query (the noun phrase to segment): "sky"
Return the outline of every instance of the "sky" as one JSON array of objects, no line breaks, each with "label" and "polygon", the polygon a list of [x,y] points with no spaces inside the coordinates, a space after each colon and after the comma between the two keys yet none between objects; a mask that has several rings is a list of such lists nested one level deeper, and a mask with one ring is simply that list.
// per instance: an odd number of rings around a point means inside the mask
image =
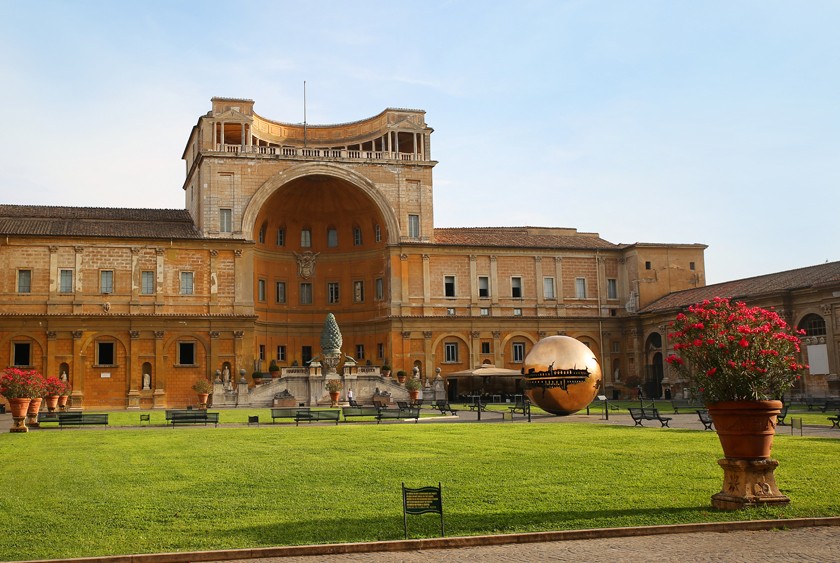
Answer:
[{"label": "sky", "polygon": [[105,207],[184,208],[185,163],[180,158],[192,127],[214,96],[250,98],[263,118],[292,123],[303,122],[303,84],[306,80],[307,121],[315,125],[362,120],[390,107],[424,109],[432,134],[436,227],[551,225],[596,233],[613,243],[700,243],[708,245],[705,256],[707,284],[840,260],[838,206],[840,131],[840,1],[720,1],[642,0],[351,2],[175,1],[0,0],[0,203]]}]

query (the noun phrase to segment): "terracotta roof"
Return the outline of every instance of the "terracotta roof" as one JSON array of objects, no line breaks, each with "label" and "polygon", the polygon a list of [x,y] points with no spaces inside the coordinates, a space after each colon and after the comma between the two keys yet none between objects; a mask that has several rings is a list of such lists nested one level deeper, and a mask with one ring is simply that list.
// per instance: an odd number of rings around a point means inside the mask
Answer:
[{"label": "terracotta roof", "polygon": [[639,311],[641,313],[648,313],[679,309],[704,300],[719,297],[743,300],[796,290],[840,285],[840,261],[824,264],[720,283],[670,294],[656,301]]},{"label": "terracotta roof", "polygon": [[108,237],[195,239],[202,238],[187,210],[155,209],[95,208],[48,206],[0,205],[0,235]]},{"label": "terracotta roof", "polygon": [[619,246],[602,239],[596,233],[579,233],[575,229],[528,227],[478,227],[474,228],[434,228],[434,244],[443,245],[501,247],[552,248],[583,249],[618,249]]}]

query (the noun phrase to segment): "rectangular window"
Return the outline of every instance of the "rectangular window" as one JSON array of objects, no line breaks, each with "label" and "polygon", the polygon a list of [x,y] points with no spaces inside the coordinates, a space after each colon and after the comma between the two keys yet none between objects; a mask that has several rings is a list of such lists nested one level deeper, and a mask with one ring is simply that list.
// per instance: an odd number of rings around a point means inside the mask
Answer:
[{"label": "rectangular window", "polygon": [[192,295],[194,292],[194,277],[193,272],[180,272],[180,295]]},{"label": "rectangular window", "polygon": [[334,227],[327,230],[327,241],[328,247],[338,247],[338,238],[337,231]]},{"label": "rectangular window", "polygon": [[18,270],[18,293],[31,293],[31,270]]},{"label": "rectangular window", "polygon": [[232,232],[232,210],[221,208],[220,211],[220,232],[224,233],[228,233]]},{"label": "rectangular window", "polygon": [[286,303],[286,282],[276,282],[275,287],[275,297],[276,303]]},{"label": "rectangular window", "polygon": [[375,281],[375,291],[377,300],[384,300],[384,278],[377,278]]},{"label": "rectangular window", "polygon": [[581,299],[586,298],[586,278],[575,278],[575,284],[576,298]]},{"label": "rectangular window", "polygon": [[354,302],[359,303],[364,302],[364,281],[354,281]]},{"label": "rectangular window", "polygon": [[520,342],[516,342],[512,344],[512,361],[515,363],[521,363],[524,361],[525,353],[525,344]]},{"label": "rectangular window", "polygon": [[262,279],[258,279],[258,301],[263,302],[266,300],[266,282]]},{"label": "rectangular window", "polygon": [[514,308],[513,311],[513,315],[516,316],[522,316],[522,309],[520,308]]},{"label": "rectangular window", "polygon": [[97,352],[96,365],[115,365],[115,346],[114,342],[97,342]]},{"label": "rectangular window", "polygon": [[196,365],[195,348],[195,342],[178,342],[178,365]]},{"label": "rectangular window", "polygon": [[412,215],[408,215],[409,227],[409,237],[416,238],[420,238],[420,216],[411,214]]},{"label": "rectangular window", "polygon": [[491,343],[489,342],[481,342],[481,353],[484,354],[490,354],[491,352]]},{"label": "rectangular window", "polygon": [[650,270],[652,269],[652,265],[650,261],[646,261],[645,264],[645,268],[646,270]]},{"label": "rectangular window", "polygon": [[276,246],[281,246],[279,247],[285,246],[285,229],[283,228],[278,228],[276,234]]},{"label": "rectangular window", "polygon": [[522,277],[511,277],[511,296],[514,298],[522,298]]},{"label": "rectangular window", "polygon": [[307,248],[311,246],[311,231],[308,229],[301,229],[301,247]]},{"label": "rectangular window", "polygon": [[302,346],[301,351],[301,357],[303,365],[307,365],[311,362],[312,358],[312,346]]},{"label": "rectangular window", "polygon": [[300,283],[300,289],[299,300],[300,304],[312,304],[313,300],[312,291],[312,283]]},{"label": "rectangular window", "polygon": [[543,279],[544,285],[544,299],[556,299],[555,288],[555,282],[554,278],[547,277]]},{"label": "rectangular window", "polygon": [[356,347],[356,360],[363,360],[365,356],[365,352],[364,345],[362,344],[357,344]]},{"label": "rectangular window", "polygon": [[377,358],[380,359],[384,358],[384,344],[382,343],[377,343]]},{"label": "rectangular window", "polygon": [[455,276],[444,276],[444,293],[445,297],[455,297]]},{"label": "rectangular window", "polygon": [[264,361],[265,359],[265,345],[260,343],[259,348],[259,360]]},{"label": "rectangular window", "polygon": [[478,276],[478,289],[480,298],[489,298],[490,296],[489,281],[489,277],[485,276]]},{"label": "rectangular window", "polygon": [[458,343],[444,343],[444,361],[447,363],[458,363]]},{"label": "rectangular window", "polygon": [[360,228],[356,226],[353,230],[353,234],[354,246],[361,246],[362,244],[362,232]]},{"label": "rectangular window", "polygon": [[155,271],[141,271],[141,293],[144,295],[150,295],[154,294],[155,290]]},{"label": "rectangular window", "polygon": [[286,359],[286,346],[284,345],[278,345],[277,347],[276,356],[276,360],[279,361],[285,361]]},{"label": "rectangular window", "polygon": [[59,275],[59,293],[73,293],[73,270],[67,269],[61,269]]},{"label": "rectangular window", "polygon": [[376,224],[374,228],[375,240],[375,242],[381,242],[381,228],[379,224]]},{"label": "rectangular window", "polygon": [[18,367],[31,365],[31,348],[30,343],[13,343],[13,365]]},{"label": "rectangular window", "polygon": [[620,342],[618,341],[613,341],[612,344],[612,352],[618,354],[616,353],[620,353]]},{"label": "rectangular window", "polygon": [[339,302],[339,282],[328,282],[328,303],[334,304]]},{"label": "rectangular window", "polygon": [[694,263],[693,261],[689,263],[689,268],[691,271],[695,271],[695,261]]},{"label": "rectangular window", "polygon": [[618,299],[617,290],[617,279],[607,279],[607,299]]},{"label": "rectangular window", "polygon": [[114,272],[111,270],[104,270],[100,272],[100,292],[104,294],[108,294],[113,293],[114,286],[113,282]]},{"label": "rectangular window", "polygon": [[489,316],[490,314],[490,309],[488,308],[480,308],[480,316]]}]

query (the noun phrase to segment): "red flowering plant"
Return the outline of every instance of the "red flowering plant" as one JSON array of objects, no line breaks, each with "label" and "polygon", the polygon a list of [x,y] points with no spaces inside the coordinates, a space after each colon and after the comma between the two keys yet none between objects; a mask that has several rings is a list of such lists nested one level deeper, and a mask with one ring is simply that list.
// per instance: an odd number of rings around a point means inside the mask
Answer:
[{"label": "red flowering plant", "polygon": [[687,312],[679,313],[671,326],[675,331],[669,334],[675,354],[669,356],[666,361],[686,378],[693,395],[707,402],[765,400],[779,400],[793,385],[807,367],[798,361],[800,347],[798,334],[804,333],[794,329],[775,312],[757,307],[749,307],[741,302],[731,303],[729,299],[717,297],[688,307]]},{"label": "red flowering plant", "polygon": [[24,370],[17,368],[6,368],[0,376],[0,394],[7,399],[24,398],[39,398],[44,396],[45,390],[45,379],[41,374],[34,370]]},{"label": "red flowering plant", "polygon": [[51,376],[45,379],[45,396],[58,396],[63,394],[68,386],[62,380],[55,376]]}]

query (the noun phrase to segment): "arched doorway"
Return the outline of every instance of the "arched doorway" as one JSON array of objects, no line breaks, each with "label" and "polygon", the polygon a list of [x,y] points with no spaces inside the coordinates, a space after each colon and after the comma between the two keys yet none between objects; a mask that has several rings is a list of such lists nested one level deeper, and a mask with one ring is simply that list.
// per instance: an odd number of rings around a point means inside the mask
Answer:
[{"label": "arched doorway", "polygon": [[642,388],[644,396],[648,398],[661,398],[662,394],[662,383],[664,375],[664,370],[662,348],[662,336],[657,332],[653,332],[648,336],[645,346],[645,367],[643,377]]}]

